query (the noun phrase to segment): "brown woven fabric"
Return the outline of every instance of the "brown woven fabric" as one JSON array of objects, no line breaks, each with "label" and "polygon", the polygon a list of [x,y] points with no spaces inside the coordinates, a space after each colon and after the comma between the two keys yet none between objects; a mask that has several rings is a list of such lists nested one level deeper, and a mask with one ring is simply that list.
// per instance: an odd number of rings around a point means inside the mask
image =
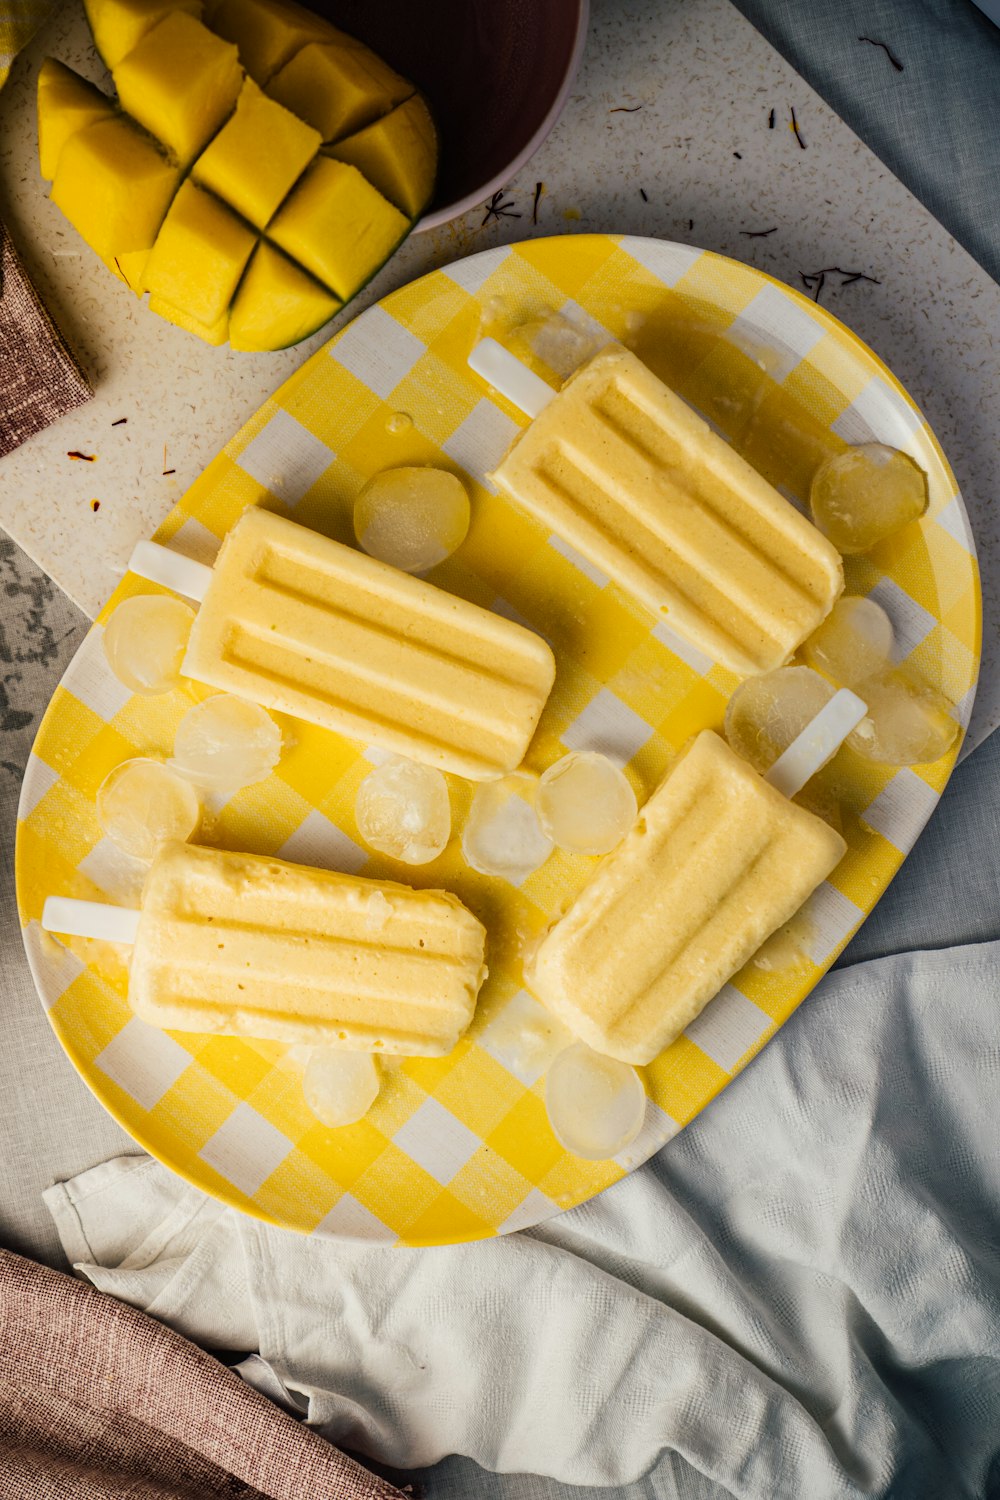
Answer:
[{"label": "brown woven fabric", "polygon": [[38,297],[21,264],[8,233],[0,223],[0,457],[9,452],[60,417],[91,399],[92,392],[84,375]]},{"label": "brown woven fabric", "polygon": [[4,1500],[325,1500],[403,1500],[399,1490],[375,1476],[267,1400],[210,1355],[141,1312],[63,1274],[0,1250],[0,1497]]}]

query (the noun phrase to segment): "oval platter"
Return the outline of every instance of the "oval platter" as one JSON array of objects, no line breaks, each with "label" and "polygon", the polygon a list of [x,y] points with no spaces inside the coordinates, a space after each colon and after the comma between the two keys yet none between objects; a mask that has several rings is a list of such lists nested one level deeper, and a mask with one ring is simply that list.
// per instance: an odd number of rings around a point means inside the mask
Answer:
[{"label": "oval platter", "polygon": [[[878,900],[930,815],[951,771],[959,744],[937,763],[893,771],[842,751],[808,789],[818,809],[840,819],[849,853],[786,931],[778,934],[643,1074],[649,1102],[640,1137],[617,1159],[591,1163],[568,1154],[551,1133],[544,1106],[544,1070],[563,1039],[521,985],[521,953],[586,879],[594,861],[557,852],[519,887],[470,871],[455,837],[435,862],[414,870],[365,849],[353,821],[355,790],[377,756],[363,746],[279,716],[286,750],[270,779],[207,807],[202,842],[454,890],[488,925],[490,971],[470,1033],[448,1057],[388,1062],[378,1102],[359,1124],[331,1131],[306,1108],[297,1056],[277,1043],[157,1031],[133,1016],[127,1001],[127,949],[42,934],[38,918],[49,893],[137,904],[143,871],[101,835],[95,793],[111,768],[132,755],[169,755],[177,720],[206,690],[188,682],[163,697],[133,697],[110,673],[102,647],[103,624],[121,600],[156,588],[128,574],[81,645],[45,713],[22,785],[16,855],[17,894],[27,953],[39,995],[61,1045],[104,1106],[144,1148],[204,1191],[264,1220],[307,1233],[416,1245],[472,1240],[529,1226],[593,1196],[648,1158],[713,1099],[804,999]],[[736,680],[669,633],[571,549],[502,499],[487,478],[525,419],[466,368],[473,342],[555,310],[596,324],[634,349],[787,496],[801,505],[818,462],[848,444],[877,440],[909,452],[929,475],[926,517],[864,556],[846,559],[847,591],[873,595],[893,617],[899,654],[952,701],[959,722],[968,723],[979,661],[980,601],[974,543],[955,479],[919,410],[879,359],[828,312],[758,271],[716,255],[665,241],[582,234],[487,250],[427,275],[366,310],[302,367],[224,448],[165,521],[156,539],[205,562],[245,507],[263,503],[349,543],[353,502],[364,480],[387,466],[428,463],[452,469],[468,483],[474,520],[464,545],[429,575],[438,585],[535,628],[554,646],[559,674],[526,763],[539,772],[572,747],[599,749],[620,761],[642,801],[695,730],[719,726]],[[471,788],[450,777],[457,833]]]}]

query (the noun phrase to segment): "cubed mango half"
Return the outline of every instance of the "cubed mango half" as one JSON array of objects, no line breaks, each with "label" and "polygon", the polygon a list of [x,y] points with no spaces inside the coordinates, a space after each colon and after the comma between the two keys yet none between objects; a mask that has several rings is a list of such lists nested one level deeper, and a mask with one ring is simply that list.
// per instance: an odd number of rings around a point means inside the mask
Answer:
[{"label": "cubed mango half", "polygon": [[333,142],[364,127],[412,94],[414,87],[366,48],[349,50],[337,44],[313,42],[302,47],[269,83],[267,92],[319,131],[324,142]]},{"label": "cubed mango half", "polygon": [[408,232],[411,222],[376,191],[355,167],[321,156],[314,161],[268,228],[268,237],[343,301],[348,300],[373,276]]},{"label": "cubed mango half", "polygon": [[259,229],[264,228],[315,155],[321,143],[319,134],[281,105],[266,97],[252,79],[246,78],[235,111],[195,163],[193,173],[196,182],[216,194]]},{"label": "cubed mango half", "polygon": [[152,246],[180,181],[180,170],[165,157],[154,141],[123,115],[93,123],[64,142],[50,196],[78,232],[103,258],[110,259],[135,251],[147,250]]},{"label": "cubed mango half", "polygon": [[62,150],[68,138],[98,121],[112,118],[117,112],[114,103],[93,85],[60,62],[49,58],[43,61],[38,77],[38,119],[40,172],[43,178],[50,181],[54,179]]},{"label": "cubed mango half", "polygon": [[416,219],[426,208],[433,194],[437,163],[437,135],[430,112],[423,98],[416,93],[390,112],[358,132],[324,149],[324,154],[356,167],[388,201],[411,219]]},{"label": "cubed mango half", "polygon": [[229,336],[232,349],[244,351],[265,351],[283,348],[299,342],[321,328],[340,310],[341,302],[270,244],[261,241],[254,253],[236,295],[231,311]]},{"label": "cubed mango half", "polygon": [[158,235],[144,277],[151,296],[206,327],[214,327],[228,309],[257,239],[247,224],[222,203],[189,180],[182,184]]},{"label": "cubed mango half", "polygon": [[238,46],[241,62],[251,78],[262,87],[302,47],[312,41],[330,41],[332,36],[351,42],[316,14],[288,0],[218,0],[211,13],[212,30]]},{"label": "cubed mango half", "polygon": [[202,0],[84,0],[87,17],[97,49],[105,65],[111,70],[138,44],[145,34],[172,12],[183,11],[197,19],[201,18],[203,8]]},{"label": "cubed mango half", "polygon": [[147,33],[112,72],[122,108],[170,150],[185,167],[197,156],[234,108],[244,79],[236,47],[221,39],[184,11],[174,11]]}]

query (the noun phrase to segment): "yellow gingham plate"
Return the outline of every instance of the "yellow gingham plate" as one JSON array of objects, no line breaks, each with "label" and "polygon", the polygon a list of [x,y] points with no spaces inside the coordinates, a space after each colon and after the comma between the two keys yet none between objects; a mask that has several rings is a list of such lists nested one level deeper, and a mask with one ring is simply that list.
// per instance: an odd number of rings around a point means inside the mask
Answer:
[{"label": "yellow gingham plate", "polygon": [[[142,1146],[207,1192],[266,1220],[312,1233],[418,1244],[464,1241],[527,1226],[589,1198],[647,1158],[704,1107],[753,1056],[807,994],[879,898],[934,807],[955,759],[895,772],[842,753],[819,779],[819,795],[839,799],[849,853],[796,921],[802,955],[748,966],[644,1074],[650,1102],[642,1135],[620,1159],[590,1164],[564,1152],[549,1129],[543,1101],[543,1062],[523,1042],[545,1019],[521,987],[520,950],[585,879],[593,861],[557,853],[518,888],[468,870],[456,839],[433,865],[408,870],[362,848],[352,814],[356,789],[370,767],[362,746],[285,719],[286,752],[274,775],[213,810],[205,842],[453,889],[488,923],[490,972],[470,1035],[446,1059],[405,1061],[387,1069],[382,1093],[366,1120],[338,1131],[324,1128],[304,1105],[300,1068],[278,1044],[153,1030],[130,1013],[123,951],[91,942],[59,943],[39,931],[42,900],[50,893],[135,902],[140,873],[100,834],[94,793],[109,769],[130,756],[169,753],[177,720],[205,691],[189,683],[161,698],[130,697],[107,669],[101,627],[120,600],[155,587],[127,576],[78,651],[43,720],[23,784],[16,856],[17,889],[27,951],[39,993],[59,1041],[96,1095]],[[969,718],[979,657],[980,605],[974,546],[958,488],[931,431],[891,373],[834,317],[758,271],[709,253],[655,240],[588,235],[542,240],[484,252],[422,278],[364,312],[297,372],[215,459],[158,531],[158,539],[205,561],[247,505],[278,504],[297,520],[350,542],[352,502],[365,478],[391,464],[438,464],[461,472],[471,487],[474,521],[464,546],[430,575],[439,585],[533,626],[553,643],[560,672],[528,759],[539,770],[573,747],[600,748],[622,760],[642,800],[692,731],[719,724],[735,680],[665,631],[570,549],[500,498],[485,478],[524,419],[467,371],[466,356],[479,335],[555,307],[587,314],[638,351],[790,497],[801,499],[818,460],[847,443],[876,439],[909,451],[930,476],[928,515],[865,557],[847,559],[848,591],[873,594],[892,615],[902,651]],[[457,827],[469,789],[452,777]]]}]

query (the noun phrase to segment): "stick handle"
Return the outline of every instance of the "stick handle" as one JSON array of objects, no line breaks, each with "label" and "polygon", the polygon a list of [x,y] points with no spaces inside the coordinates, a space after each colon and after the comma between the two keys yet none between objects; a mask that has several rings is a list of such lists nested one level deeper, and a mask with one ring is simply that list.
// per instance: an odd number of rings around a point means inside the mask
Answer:
[{"label": "stick handle", "polygon": [[853,692],[842,687],[764,774],[764,779],[787,797],[793,798],[820,768],[829,761],[849,734],[867,713],[867,705]]},{"label": "stick handle", "polygon": [[468,358],[469,367],[528,417],[534,418],[553,400],[557,392],[493,338],[486,338],[473,348]]},{"label": "stick handle", "polygon": [[204,597],[213,576],[213,568],[189,558],[151,541],[142,541],[136,544],[129,561],[128,567],[130,571],[148,580],[159,584],[200,603]]},{"label": "stick handle", "polygon": [[90,938],[131,945],[135,942],[140,916],[139,911],[103,903],[63,897],[48,897],[44,904],[41,921],[44,930],[70,936]]}]

